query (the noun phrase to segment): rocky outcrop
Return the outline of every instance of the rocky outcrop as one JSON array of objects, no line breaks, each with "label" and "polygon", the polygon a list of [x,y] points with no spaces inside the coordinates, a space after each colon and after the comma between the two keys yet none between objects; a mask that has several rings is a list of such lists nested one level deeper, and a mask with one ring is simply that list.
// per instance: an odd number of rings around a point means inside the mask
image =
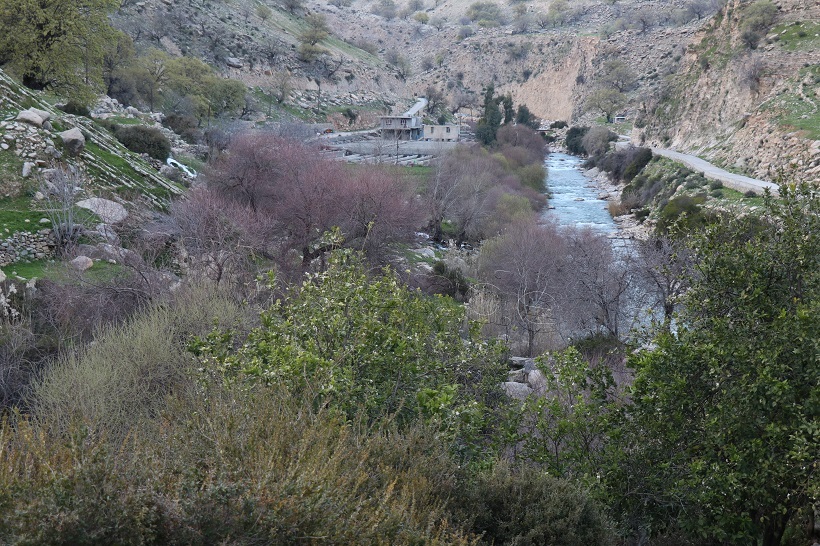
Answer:
[{"label": "rocky outcrop", "polygon": [[547,384],[546,377],[543,372],[536,367],[534,359],[523,357],[510,357],[509,364],[511,369],[506,382],[502,383],[502,389],[508,397],[519,400],[525,399],[531,395],[542,395],[546,392]]},{"label": "rocky outcrop", "polygon": [[20,122],[29,124],[38,127],[42,127],[45,120],[36,112],[31,109],[27,109],[19,112],[15,119],[15,120]]},{"label": "rocky outcrop", "polygon": [[[646,125],[632,134],[633,143],[652,147],[669,148],[698,155],[722,167],[764,180],[804,180],[820,184],[820,146],[803,131],[790,127],[785,120],[792,114],[793,104],[815,105],[812,116],[818,117],[820,105],[820,86],[809,77],[799,75],[804,68],[820,64],[820,50],[810,48],[790,50],[781,45],[774,33],[762,40],[757,49],[751,50],[742,44],[744,3],[739,0],[730,0],[720,15],[700,33],[682,60],[682,68],[664,94],[643,104],[641,117]],[[798,0],[780,0],[777,23],[818,20],[820,9],[817,4]]]},{"label": "rocky outcrop", "polygon": [[89,269],[93,266],[93,260],[88,257],[83,255],[79,255],[73,259],[69,262],[72,267],[81,272],[85,271]]}]

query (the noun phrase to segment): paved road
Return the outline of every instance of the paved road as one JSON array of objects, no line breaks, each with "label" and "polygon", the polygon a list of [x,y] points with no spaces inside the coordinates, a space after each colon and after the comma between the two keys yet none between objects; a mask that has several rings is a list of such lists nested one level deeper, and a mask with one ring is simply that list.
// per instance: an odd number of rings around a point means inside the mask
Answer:
[{"label": "paved road", "polygon": [[[753,191],[758,194],[762,194],[765,188],[769,188],[773,195],[778,195],[778,185],[771,182],[755,179],[726,171],[696,156],[682,153],[667,149],[657,148],[651,148],[653,154],[665,157],[681,163],[695,171],[703,173],[706,178],[720,181],[727,187],[742,192]],[[616,148],[629,146],[630,137],[626,135],[619,135],[620,141],[616,143]]]},{"label": "paved road", "polygon": [[753,191],[761,195],[767,187],[773,195],[778,195],[778,185],[771,182],[764,181],[729,172],[714,165],[698,157],[666,149],[656,148],[652,148],[653,154],[669,158],[683,164],[692,170],[703,173],[706,178],[720,181],[727,187],[742,192]]}]

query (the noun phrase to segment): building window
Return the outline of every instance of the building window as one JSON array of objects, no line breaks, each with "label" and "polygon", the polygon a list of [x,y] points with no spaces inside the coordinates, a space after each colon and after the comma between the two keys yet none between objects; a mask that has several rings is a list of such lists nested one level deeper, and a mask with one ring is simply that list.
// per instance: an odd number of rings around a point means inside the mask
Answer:
[{"label": "building window", "polygon": [[390,119],[386,119],[385,121],[385,125],[388,126],[392,125],[392,120]]},{"label": "building window", "polygon": [[446,133],[450,133],[451,132],[451,128],[450,127],[446,127]]},{"label": "building window", "polygon": [[434,129],[434,127],[430,127],[430,133],[433,134],[434,132],[435,127]]},{"label": "building window", "polygon": [[401,121],[401,125],[402,127],[406,127],[407,125],[407,121],[406,119],[402,119]]}]

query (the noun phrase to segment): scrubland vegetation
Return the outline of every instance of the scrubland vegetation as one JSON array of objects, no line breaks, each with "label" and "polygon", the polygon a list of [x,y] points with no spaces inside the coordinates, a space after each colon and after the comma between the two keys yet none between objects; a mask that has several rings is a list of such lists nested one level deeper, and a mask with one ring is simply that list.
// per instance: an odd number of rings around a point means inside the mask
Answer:
[{"label": "scrubland vegetation", "polygon": [[[545,145],[527,108],[487,86],[475,135],[482,145],[461,146],[416,173],[387,165],[346,165],[324,159],[316,145],[283,137],[283,132],[202,130],[210,118],[242,109],[245,89],[196,59],[142,51],[104,23],[110,0],[44,3],[0,1],[0,26],[16,31],[0,37],[0,61],[32,87],[67,93],[66,110],[84,116],[94,90],[167,113],[165,124],[191,141],[208,143],[208,161],[195,184],[165,208],[135,211],[110,234],[59,220],[60,257],[37,282],[0,281],[0,544],[504,544],[529,545],[650,544],[800,546],[818,538],[820,413],[820,200],[815,187],[788,185],[742,213],[701,206],[725,190],[697,173],[669,166],[642,147],[607,153],[615,134],[601,128],[570,128],[566,146],[625,186],[617,209],[657,220],[650,239],[617,249],[603,234],[543,222]],[[586,105],[610,119],[636,78],[623,64],[609,63],[598,70],[598,95]],[[117,121],[102,124],[126,147],[163,160],[170,144],[159,132]],[[773,22],[772,3],[760,0],[744,5],[744,47],[754,48]],[[320,14],[306,20],[297,53],[305,63],[321,58],[329,27]],[[472,5],[460,34],[505,23],[499,5],[483,1]],[[53,18],[61,7],[67,26],[20,34],[16,9]],[[542,27],[570,24],[579,14],[563,0],[556,0],[537,21]],[[421,13],[418,2],[399,13],[394,2],[385,0],[372,7],[384,19]],[[701,18],[720,2],[688,3],[681,19]],[[84,252],[95,257],[83,273],[67,261]],[[398,77],[406,77],[407,62],[397,53],[388,55]],[[10,228],[31,219],[23,206],[7,217]],[[642,33],[657,22],[645,15],[632,23]],[[282,5],[290,14],[304,9],[298,0]],[[259,3],[257,17],[272,18],[273,10]],[[533,357],[511,369],[511,357]]]}]

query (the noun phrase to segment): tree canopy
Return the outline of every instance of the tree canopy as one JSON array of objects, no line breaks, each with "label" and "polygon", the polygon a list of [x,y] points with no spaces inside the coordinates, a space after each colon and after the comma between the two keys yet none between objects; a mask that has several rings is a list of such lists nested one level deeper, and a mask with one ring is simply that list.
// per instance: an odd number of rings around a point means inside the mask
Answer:
[{"label": "tree canopy", "polygon": [[95,89],[102,85],[102,75],[96,67],[102,66],[102,59],[108,43],[116,39],[116,35],[107,18],[108,14],[119,5],[119,0],[0,0],[0,62],[7,63],[19,75],[26,86],[36,89],[53,88],[73,98],[88,101]]},{"label": "tree canopy", "polygon": [[655,339],[656,346],[630,358],[637,375],[632,394],[633,404],[626,409],[627,448],[620,452],[628,460],[614,481],[630,489],[636,518],[646,524],[675,521],[688,532],[729,544],[779,545],[788,522],[818,496],[818,447],[820,443],[820,265],[820,200],[814,188],[781,188],[781,200],[767,198],[763,216],[723,217],[691,240],[698,264],[676,329],[668,329]]}]

